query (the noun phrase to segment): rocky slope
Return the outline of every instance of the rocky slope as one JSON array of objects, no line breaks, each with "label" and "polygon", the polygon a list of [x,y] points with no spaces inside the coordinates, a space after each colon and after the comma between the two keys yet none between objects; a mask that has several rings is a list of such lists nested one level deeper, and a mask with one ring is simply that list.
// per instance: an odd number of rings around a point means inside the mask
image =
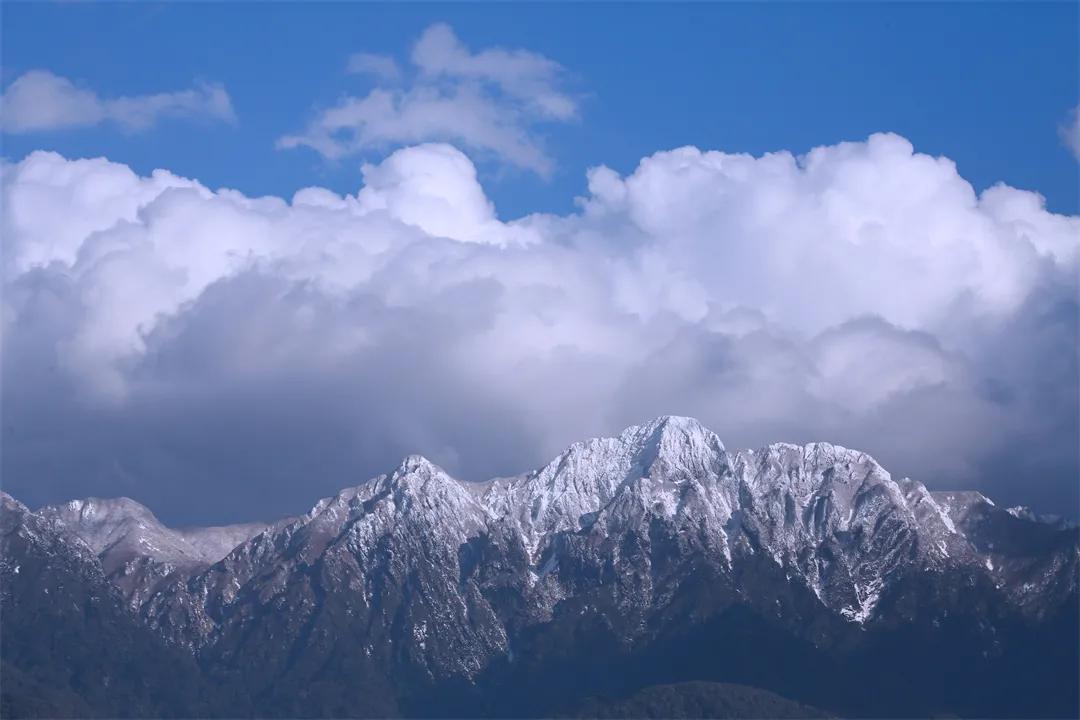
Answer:
[{"label": "rocky slope", "polygon": [[[271,525],[180,531],[165,528],[144,508],[130,501],[80,501],[41,510],[35,519],[77,539],[79,561],[101,567],[144,632],[197,660],[204,673],[262,716],[509,715],[572,713],[586,698],[623,697],[648,686],[692,680],[735,682],[760,687],[817,707],[858,715],[969,714],[1076,714],[1076,626],[1080,545],[1076,529],[1001,510],[977,493],[932,493],[914,479],[894,479],[865,453],[826,444],[772,446],[730,453],[713,433],[690,418],[663,417],[617,436],[576,443],[539,471],[477,485],[459,482],[420,456],[408,458],[390,473],[318,502],[306,515]],[[227,702],[216,714],[237,714]],[[955,679],[943,687],[941,671]]]},{"label": "rocky slope", "polygon": [[170,581],[185,579],[222,559],[234,548],[267,528],[265,524],[248,524],[220,527],[177,529],[166,528],[145,506],[127,498],[105,499],[89,498],[60,505],[41,508],[37,513],[68,534],[78,537],[98,555],[104,571],[133,607],[140,608],[158,591]]},{"label": "rocky slope", "polygon": [[32,512],[6,494],[0,492],[0,681],[0,713],[5,717],[33,716],[54,717],[118,716],[191,716],[209,713],[221,703],[215,689],[206,683],[192,656],[166,644],[127,611],[119,592],[109,581],[93,550],[50,520]]}]

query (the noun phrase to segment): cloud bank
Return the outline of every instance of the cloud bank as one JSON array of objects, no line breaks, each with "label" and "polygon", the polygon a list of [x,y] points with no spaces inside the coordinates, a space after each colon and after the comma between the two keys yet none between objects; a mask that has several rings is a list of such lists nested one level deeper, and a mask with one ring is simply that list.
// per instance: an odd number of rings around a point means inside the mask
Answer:
[{"label": "cloud bank", "polygon": [[573,120],[578,115],[577,101],[563,89],[565,70],[556,62],[531,51],[494,48],[472,53],[445,24],[436,24],[424,31],[413,47],[409,60],[412,67],[405,86],[397,85],[406,74],[392,57],[363,53],[352,55],[347,65],[349,72],[371,76],[379,84],[365,96],[344,96],[336,105],[318,112],[303,132],[279,138],[278,148],[309,147],[327,158],[335,159],[369,150],[430,141],[449,141],[506,163],[547,177],[554,167],[534,129],[540,124]]},{"label": "cloud bank", "polygon": [[[870,451],[895,472],[917,477],[932,487],[973,487],[1004,501],[1075,515],[1078,446],[1077,285],[1080,219],[1049,213],[1039,195],[999,184],[978,195],[948,159],[919,154],[903,137],[885,134],[815,150],[800,158],[784,151],[759,157],[682,148],[645,157],[627,177],[601,166],[588,171],[589,191],[574,214],[499,221],[469,158],[448,144],[408,147],[365,169],[355,196],[307,187],[291,199],[251,198],[160,171],[146,178],[106,159],[72,160],[41,151],[3,169],[3,474],[5,489],[33,503],[89,494],[134,496],[177,522],[219,522],[295,512],[315,498],[383,471],[409,452],[424,453],[466,480],[522,471],[549,459],[565,444],[665,413],[696,415],[735,447],[778,441],[826,440]],[[460,74],[488,72],[467,55],[441,64]]]},{"label": "cloud bank", "polygon": [[164,117],[176,117],[235,122],[235,115],[228,94],[220,84],[200,84],[190,90],[106,99],[92,90],[78,86],[69,79],[44,70],[32,70],[22,75],[11,83],[0,98],[0,112],[4,133],[24,133],[85,127],[111,122],[131,131],[145,130]]}]

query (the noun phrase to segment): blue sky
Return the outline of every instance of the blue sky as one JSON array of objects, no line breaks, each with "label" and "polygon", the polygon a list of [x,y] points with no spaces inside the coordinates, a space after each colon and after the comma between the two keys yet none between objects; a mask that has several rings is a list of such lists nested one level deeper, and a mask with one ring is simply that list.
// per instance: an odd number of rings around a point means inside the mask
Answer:
[{"label": "blue sky", "polygon": [[308,149],[275,150],[277,137],[301,129],[317,107],[332,105],[343,93],[364,94],[372,81],[344,72],[348,55],[360,51],[403,57],[421,32],[433,22],[446,21],[469,48],[524,47],[559,62],[567,71],[565,88],[581,100],[575,120],[537,128],[555,165],[549,179],[495,162],[480,163],[481,180],[503,219],[535,211],[567,212],[585,189],[585,168],[601,163],[627,173],[648,153],[684,145],[757,154],[782,148],[796,152],[889,129],[909,138],[919,151],[953,158],[964,176],[980,189],[998,181],[1044,194],[1051,210],[1074,214],[1080,205],[1077,166],[1056,131],[1078,99],[1077,4],[1069,3],[844,4],[538,5],[505,4],[425,5],[188,3],[167,5],[5,3],[3,10],[3,84],[29,70],[44,69],[86,85],[103,96],[132,95],[188,88],[196,81],[221,82],[232,98],[236,124],[164,120],[151,132],[131,132],[108,126],[4,136],[3,156],[15,161],[33,149],[50,148],[69,156],[106,156],[143,172],[162,166],[215,187],[230,186],[247,193],[289,195],[313,183],[352,193],[360,186],[359,160],[378,160],[387,153],[378,149],[330,163]]}]

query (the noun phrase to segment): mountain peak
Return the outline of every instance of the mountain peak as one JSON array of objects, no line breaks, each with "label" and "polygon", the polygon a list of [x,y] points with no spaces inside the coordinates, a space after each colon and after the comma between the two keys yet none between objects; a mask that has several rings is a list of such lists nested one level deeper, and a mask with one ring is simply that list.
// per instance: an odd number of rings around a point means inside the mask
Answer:
[{"label": "mountain peak", "polygon": [[266,527],[262,523],[206,528],[190,528],[178,530],[167,527],[145,506],[127,497],[103,499],[92,497],[38,509],[39,514],[70,529],[100,556],[105,569],[110,573],[134,558],[148,557],[160,562],[180,566],[209,564],[219,560],[237,545]]},{"label": "mountain peak", "polygon": [[685,416],[666,414],[657,417],[645,425],[660,428],[683,429],[697,428],[704,429],[704,425],[697,419],[689,416]]},{"label": "mountain peak", "polygon": [[715,472],[725,462],[726,450],[719,437],[696,419],[682,416],[664,415],[644,425],[630,427],[620,435],[620,440],[636,448],[638,464],[646,474],[651,474],[654,467],[659,470],[662,465],[667,474],[677,473],[698,473],[711,470]]},{"label": "mountain peak", "polygon": [[405,457],[395,470],[384,477],[381,486],[396,493],[419,494],[447,491],[455,495],[467,494],[463,483],[454,478],[442,468],[422,455],[414,454]]},{"label": "mountain peak", "polygon": [[141,520],[157,522],[156,518],[149,508],[130,498],[121,496],[114,498],[102,498],[94,497],[72,500],[63,505],[52,508],[55,515],[63,520],[72,520],[77,519],[82,522],[111,523],[120,522],[129,518],[137,518]]},{"label": "mountain peak", "polygon": [[623,434],[630,433],[644,433],[649,435],[682,434],[688,435],[702,433],[712,433],[698,419],[686,416],[670,415],[662,415],[646,423],[628,427]]},{"label": "mountain peak", "polygon": [[61,505],[49,506],[39,509],[41,514],[76,530],[85,542],[97,552],[101,553],[114,546],[124,538],[133,535],[141,536],[165,532],[166,528],[162,525],[148,508],[129,498],[123,497],[106,499],[92,497],[70,501]]},{"label": "mountain peak", "polygon": [[24,512],[29,510],[24,505],[9,494],[1,490],[0,491],[0,506],[7,509],[16,510]]},{"label": "mountain peak", "polygon": [[410,454],[403,459],[392,475],[419,473],[432,474],[437,473],[446,474],[444,470],[424,456],[419,454]]}]

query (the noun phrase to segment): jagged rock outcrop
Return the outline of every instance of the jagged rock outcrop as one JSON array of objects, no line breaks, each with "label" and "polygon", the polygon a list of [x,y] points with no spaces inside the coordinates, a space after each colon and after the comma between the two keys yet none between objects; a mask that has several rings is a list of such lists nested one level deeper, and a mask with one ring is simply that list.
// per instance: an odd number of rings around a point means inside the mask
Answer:
[{"label": "jagged rock outcrop", "polygon": [[[691,418],[663,417],[617,436],[576,443],[539,471],[479,484],[461,483],[422,457],[409,457],[390,473],[320,501],[305,515],[270,525],[179,531],[164,528],[144,507],[130,501],[78,501],[42,510],[38,519],[77,537],[82,560],[100,565],[144,629],[196,659],[206,674],[240,694],[262,715],[520,714],[564,712],[582,698],[691,679],[733,681],[763,687],[820,707],[866,715],[935,712],[1038,714],[1076,708],[1076,685],[1048,685],[1077,667],[1076,649],[1064,635],[1075,625],[1080,549],[1076,527],[1044,523],[999,509],[977,493],[933,493],[915,479],[894,479],[867,454],[828,444],[781,444],[730,453],[716,435]],[[919,686],[925,674],[954,662],[966,663],[958,688],[938,691]],[[1044,696],[1011,706],[998,695],[1038,692]],[[1029,663],[1040,642],[1054,660]],[[1004,682],[980,698],[978,685]]]}]

